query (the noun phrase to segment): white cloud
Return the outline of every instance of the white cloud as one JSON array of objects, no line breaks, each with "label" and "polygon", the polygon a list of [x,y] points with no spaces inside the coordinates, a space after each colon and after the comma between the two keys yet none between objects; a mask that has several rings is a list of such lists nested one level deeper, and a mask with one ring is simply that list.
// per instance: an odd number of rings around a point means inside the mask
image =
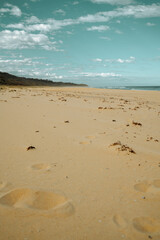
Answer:
[{"label": "white cloud", "polygon": [[[31,58],[26,58],[22,55],[16,56],[9,58],[5,56],[1,57],[0,58],[0,71],[7,72],[20,76],[24,76],[28,77],[49,79],[54,80],[59,80],[63,78],[63,76],[54,72],[54,71],[58,69],[57,65],[55,68],[52,64],[47,64],[43,62],[43,60],[37,57]],[[45,68],[41,67],[44,66],[45,66]]]},{"label": "white cloud", "polygon": [[31,32],[37,31],[44,32],[48,32],[61,29],[64,26],[70,25],[74,23],[69,19],[66,19],[66,21],[52,19],[48,19],[45,21],[39,21],[41,20],[34,16],[32,16],[25,21],[27,22],[16,24],[10,24],[5,27],[8,28],[12,28],[26,30],[24,31]]},{"label": "white cloud", "polygon": [[120,59],[115,60],[120,63],[124,63],[125,61],[125,60],[118,58]]},{"label": "white cloud", "polygon": [[54,13],[63,15],[64,16],[66,14],[64,10],[60,9],[56,10],[55,9]]},{"label": "white cloud", "polygon": [[32,2],[37,2],[41,0],[39,0],[29,0]]},{"label": "white cloud", "polygon": [[46,24],[40,23],[42,24],[36,24],[30,25],[25,27],[25,30],[33,32],[31,31],[33,31],[48,32],[52,30],[52,26],[50,24]]},{"label": "white cloud", "polygon": [[1,8],[0,11],[1,14],[8,13],[11,15],[19,17],[22,15],[21,9],[20,11],[19,7],[16,6],[8,3],[7,2],[4,6],[4,8]]},{"label": "white cloud", "polygon": [[110,29],[110,27],[109,26],[101,25],[99,26],[93,26],[89,28],[87,28],[87,31],[96,31],[100,32],[105,31]]},{"label": "white cloud", "polygon": [[74,33],[70,31],[66,31],[66,32],[68,35],[72,35]]},{"label": "white cloud", "polygon": [[28,3],[24,3],[24,7],[29,8],[29,4]]},{"label": "white cloud", "polygon": [[100,12],[95,13],[97,14],[82,16],[77,19],[77,22],[81,23],[98,22],[107,22],[111,19],[119,17],[128,17],[141,18],[160,17],[160,4],[154,4],[150,5],[132,5],[121,7],[118,8],[112,11]]},{"label": "white cloud", "polygon": [[75,24],[77,24],[76,20],[72,19],[57,20],[53,19],[47,19],[45,23],[45,24],[49,24],[50,25],[52,30],[58,30],[62,28],[63,27]]},{"label": "white cloud", "polygon": [[156,17],[160,17],[160,4],[153,4],[151,5],[132,5],[121,7],[118,8],[112,11],[98,12],[95,14],[90,14],[83,16],[82,16],[77,19],[66,19],[59,21],[58,21],[55,23],[59,25],[59,28],[66,26],[75,24],[88,23],[108,22],[110,20],[114,18],[125,17],[144,18]]},{"label": "white cloud", "polygon": [[45,71],[39,68],[37,68],[35,72],[35,70],[33,70],[28,73],[27,71],[23,70],[23,74],[22,75],[26,74],[24,75],[35,78],[37,77],[38,78],[47,79],[54,80],[58,80],[58,81],[62,79],[63,79],[63,75],[57,75],[56,73],[48,71],[47,68]]},{"label": "white cloud", "polygon": [[115,30],[115,33],[119,34],[123,34],[123,32],[119,30]]},{"label": "white cloud", "polygon": [[112,39],[106,36],[102,36],[102,37],[99,38],[102,39],[110,41]]},{"label": "white cloud", "polygon": [[120,59],[122,58],[114,59],[107,59],[104,61],[111,63],[131,63],[135,62],[136,58],[132,56],[131,56],[127,59]]},{"label": "white cloud", "polygon": [[114,5],[125,5],[134,3],[134,0],[91,0],[91,2],[95,3],[99,3],[100,5],[100,3]]},{"label": "white cloud", "polygon": [[[62,75],[58,75],[54,73],[46,72],[45,75],[47,77],[57,79],[62,79],[64,77]],[[41,72],[41,74],[42,74],[42,73]]]},{"label": "white cloud", "polygon": [[21,72],[23,74],[26,70],[26,73],[31,71],[30,69],[28,72],[28,67],[29,69],[31,65],[34,70],[38,65],[40,68],[41,62],[37,61],[39,59],[35,58],[26,58],[21,55],[18,56],[14,55],[16,56],[12,56],[9,58],[5,56],[1,57],[0,60],[0,67],[1,71],[13,72],[14,73]]},{"label": "white cloud", "polygon": [[5,30],[0,32],[0,48],[3,49],[31,49],[36,47],[37,46],[38,46],[46,50],[53,50],[58,51],[55,46],[55,42],[50,42],[50,41],[46,35],[42,34],[31,34],[24,31],[25,30],[20,31],[16,30],[12,31],[8,30]]},{"label": "white cloud", "polygon": [[[31,17],[22,22],[23,23],[9,25],[10,28],[21,29],[25,31],[32,32],[36,31],[43,32],[49,32],[53,31],[58,30],[66,26],[77,25],[77,24],[88,23],[98,23],[102,22],[104,23],[114,18],[124,17],[145,18],[156,17],[160,17],[160,4],[154,4],[150,5],[132,5],[116,8],[116,9],[112,11],[98,12],[95,14],[90,14],[83,16],[80,17],[76,19],[69,19],[57,20],[53,18],[50,18],[45,20],[41,20],[34,16]],[[99,26],[92,26],[87,28],[88,31],[97,31],[101,32],[103,31],[110,30],[108,26],[101,25]],[[118,30],[115,32],[119,34],[123,33]],[[0,9],[1,12],[7,11],[8,13],[8,10],[6,10]],[[11,11],[10,9],[9,12]]]},{"label": "white cloud", "polygon": [[[73,19],[57,20],[56,20],[52,18],[51,20],[51,18],[44,21],[41,21],[37,18],[33,16],[33,17],[27,20],[28,21],[32,22],[33,24],[26,25],[24,29],[27,31],[39,31],[46,32],[58,30],[62,28],[63,27],[71,25],[76,24],[76,21]],[[36,22],[38,23],[34,23],[34,21]]]},{"label": "white cloud", "polygon": [[82,16],[77,19],[76,23],[86,23],[101,22],[105,22],[109,21],[109,16],[103,16],[105,15],[101,12],[99,12],[93,15],[89,14],[85,16]]},{"label": "white cloud", "polygon": [[153,23],[147,22],[146,25],[150,27],[151,26],[155,26],[155,24]]},{"label": "white cloud", "polygon": [[19,24],[10,24],[6,26],[6,28],[10,28],[19,29],[24,29],[24,25],[21,23],[17,23]]},{"label": "white cloud", "polygon": [[14,65],[14,67],[18,65],[19,66],[25,65],[28,66],[32,65],[36,63],[40,64],[38,63],[40,62],[33,62],[31,58],[24,58],[22,59],[0,59],[0,63],[3,64],[8,63],[6,64]]},{"label": "white cloud", "polygon": [[33,24],[35,24],[40,22],[40,18],[39,20],[36,16],[33,16],[29,17],[26,21],[26,23],[31,24],[35,23]]},{"label": "white cloud", "polygon": [[142,18],[159,17],[160,15],[160,5],[158,4],[153,4],[151,5],[145,5],[129,6],[125,6],[127,7],[117,9],[117,15],[122,16],[132,16],[136,18]]},{"label": "white cloud", "polygon": [[99,58],[97,58],[92,60],[95,62],[102,62],[103,60]]},{"label": "white cloud", "polygon": [[136,58],[132,56],[130,56],[130,58],[122,61],[125,61],[123,62],[130,63],[135,62]]},{"label": "white cloud", "polygon": [[78,1],[74,1],[73,4],[74,5],[78,5],[80,3]]},{"label": "white cloud", "polygon": [[98,73],[88,72],[84,72],[80,74],[86,77],[120,77],[121,75],[122,74],[112,73],[114,72],[108,73]]}]

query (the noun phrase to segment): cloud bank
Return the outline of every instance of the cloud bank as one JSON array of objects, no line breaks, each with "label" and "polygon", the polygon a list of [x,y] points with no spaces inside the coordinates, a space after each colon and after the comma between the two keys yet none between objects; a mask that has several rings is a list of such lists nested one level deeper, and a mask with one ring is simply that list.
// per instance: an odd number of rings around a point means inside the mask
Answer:
[{"label": "cloud bank", "polygon": [[4,8],[0,8],[0,14],[4,15],[2,14],[6,13],[10,13],[9,14],[14,16],[19,17],[22,15],[22,12],[19,7],[16,6],[8,3],[7,2],[4,6]]},{"label": "cloud bank", "polygon": [[100,4],[104,4],[117,5],[126,5],[134,3],[134,1],[132,0],[91,0],[91,2]]},{"label": "cloud bank", "polygon": [[15,31],[5,30],[0,32],[0,48],[3,49],[24,49],[31,48],[31,49],[38,45],[40,47],[46,50],[52,50],[52,49],[56,50],[56,47],[54,46],[55,42],[51,42],[46,35],[42,34],[34,34],[28,33],[22,30],[23,31],[13,30]]}]

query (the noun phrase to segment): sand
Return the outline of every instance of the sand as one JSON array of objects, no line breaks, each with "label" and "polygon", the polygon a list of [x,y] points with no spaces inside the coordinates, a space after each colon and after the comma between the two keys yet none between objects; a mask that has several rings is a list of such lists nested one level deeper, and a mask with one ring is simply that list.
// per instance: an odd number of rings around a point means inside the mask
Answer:
[{"label": "sand", "polygon": [[149,239],[160,240],[160,92],[142,91],[109,90],[86,88],[55,88],[1,87],[0,92],[0,240],[118,240],[122,239],[131,240],[144,240]]}]

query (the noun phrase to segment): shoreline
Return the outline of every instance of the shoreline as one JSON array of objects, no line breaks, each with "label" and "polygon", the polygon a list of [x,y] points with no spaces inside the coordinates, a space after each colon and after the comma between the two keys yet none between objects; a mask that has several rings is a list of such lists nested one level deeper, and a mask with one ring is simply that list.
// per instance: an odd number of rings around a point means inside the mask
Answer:
[{"label": "shoreline", "polygon": [[[123,90],[127,91],[125,90],[132,91],[154,91],[159,92],[160,90],[160,86],[133,86],[117,87],[95,87],[87,85],[88,86],[31,86],[15,85],[0,85],[0,88],[8,87],[15,88],[13,87],[22,88],[24,87],[25,89],[26,87],[31,88],[83,88],[98,89],[115,90]],[[154,90],[153,88],[158,88],[158,90],[156,89]],[[145,88],[147,89],[144,89]]]}]

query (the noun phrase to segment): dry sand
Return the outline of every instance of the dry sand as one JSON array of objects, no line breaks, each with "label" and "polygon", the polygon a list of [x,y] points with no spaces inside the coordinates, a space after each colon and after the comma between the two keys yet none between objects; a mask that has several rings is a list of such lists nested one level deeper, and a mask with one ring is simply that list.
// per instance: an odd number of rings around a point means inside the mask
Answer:
[{"label": "dry sand", "polygon": [[1,87],[0,92],[0,240],[118,240],[122,239],[131,240],[145,240],[149,239],[160,240],[160,92],[142,91],[105,90],[86,88],[15,88]]}]

